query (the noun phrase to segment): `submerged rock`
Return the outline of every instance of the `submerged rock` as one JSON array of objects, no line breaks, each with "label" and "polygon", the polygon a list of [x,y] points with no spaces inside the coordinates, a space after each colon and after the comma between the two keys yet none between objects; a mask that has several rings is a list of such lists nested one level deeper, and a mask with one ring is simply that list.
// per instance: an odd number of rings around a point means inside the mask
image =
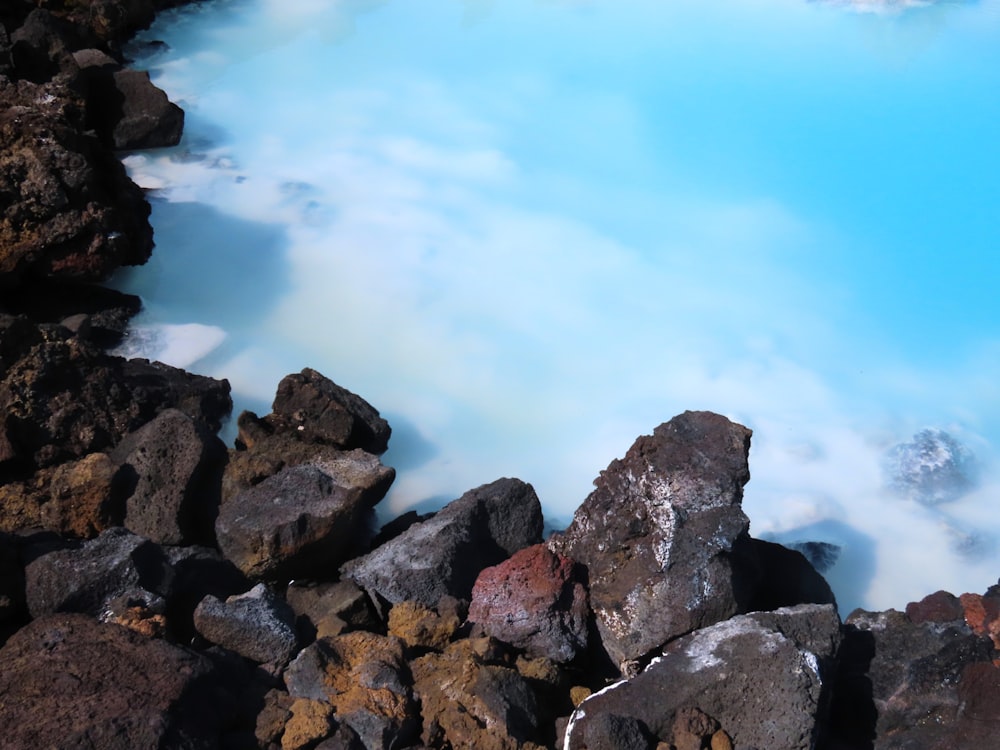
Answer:
[{"label": "submerged rock", "polygon": [[749,521],[741,508],[743,485],[750,479],[747,461],[751,430],[709,412],[686,412],[634,442],[624,458],[612,462],[595,481],[596,488],[575,513],[569,528],[547,541],[550,548],[588,566],[591,603],[604,646],[616,663],[638,658],[672,639],[734,615],[748,599],[758,576],[749,542]]},{"label": "submerged rock", "polygon": [[977,467],[975,457],[971,450],[946,431],[939,429],[924,429],[915,434],[910,442],[900,443],[889,450],[884,458],[883,467],[887,486],[898,494],[926,505],[935,505],[955,500],[967,493],[975,486],[977,478]]}]

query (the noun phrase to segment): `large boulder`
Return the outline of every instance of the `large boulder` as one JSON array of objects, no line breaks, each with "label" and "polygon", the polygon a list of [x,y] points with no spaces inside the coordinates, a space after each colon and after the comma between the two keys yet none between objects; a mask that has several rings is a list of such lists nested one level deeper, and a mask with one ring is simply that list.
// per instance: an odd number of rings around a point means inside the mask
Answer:
[{"label": "large boulder", "polygon": [[116,491],[125,504],[124,525],[135,533],[161,544],[210,543],[214,541],[213,527],[220,497],[221,474],[227,453],[223,442],[206,427],[177,409],[168,408],[135,432],[128,434],[110,455],[120,466],[116,479]]},{"label": "large boulder", "polygon": [[723,731],[735,748],[780,748],[784,750],[812,750],[823,728],[822,716],[833,674],[833,661],[839,645],[840,619],[831,605],[804,605],[772,612],[743,615],[707,627],[675,641],[640,674],[602,690],[583,701],[570,718],[565,741],[566,750],[616,746],[615,733],[631,738],[629,746],[652,747],[656,741],[671,742],[680,734],[693,734],[692,715],[704,718],[705,734]]},{"label": "large boulder", "polygon": [[116,625],[102,624],[83,614],[59,614],[37,619],[12,636],[0,651],[0,718],[4,747],[127,750],[162,748],[166,750],[211,750],[220,746],[220,730],[227,719],[224,698],[213,677],[212,665],[203,657],[161,640],[145,638]]},{"label": "large boulder", "polygon": [[744,562],[753,556],[748,537],[749,520],[741,509],[742,489],[749,478],[747,458],[752,431],[719,415],[706,412],[687,412],[656,428],[653,435],[640,437],[622,459],[613,461],[595,481],[595,489],[579,508],[566,531],[549,538],[549,548],[588,566],[591,603],[605,650],[618,663],[638,658],[674,638],[733,616],[748,601],[756,582],[757,568]]},{"label": "large boulder", "polygon": [[81,612],[96,617],[104,615],[115,600],[129,600],[147,605],[159,605],[170,590],[174,572],[159,546],[118,527],[105,530],[101,535],[77,548],[58,550],[39,556],[27,565],[25,571],[27,604],[30,614],[36,618],[53,612]]},{"label": "large boulder", "polygon": [[970,449],[945,430],[929,428],[917,432],[910,441],[898,444],[887,451],[883,461],[883,469],[887,486],[898,494],[926,505],[935,505],[955,500],[970,491],[976,485],[978,469],[975,456]]},{"label": "large boulder", "polygon": [[429,520],[410,526],[407,530],[366,555],[352,560],[341,568],[341,575],[355,582],[374,596],[394,604],[408,600],[414,600],[433,608],[444,595],[469,600],[477,576],[486,567],[498,564],[519,550],[540,543],[543,523],[540,504],[533,488],[520,480],[505,478],[469,491],[446,506]]},{"label": "large boulder", "polygon": [[216,523],[216,534],[223,553],[249,577],[271,579],[305,577],[333,578],[338,566],[356,553],[366,537],[372,508],[385,494],[394,476],[394,470],[383,466],[376,456],[357,450],[320,465],[306,464],[290,467],[246,490],[222,505]]},{"label": "large boulder", "polygon": [[590,612],[587,598],[585,570],[579,565],[539,544],[517,552],[508,560],[481,572],[474,585],[468,619],[479,623],[487,634],[523,650],[532,657],[545,657],[557,662],[568,662],[586,648]]}]

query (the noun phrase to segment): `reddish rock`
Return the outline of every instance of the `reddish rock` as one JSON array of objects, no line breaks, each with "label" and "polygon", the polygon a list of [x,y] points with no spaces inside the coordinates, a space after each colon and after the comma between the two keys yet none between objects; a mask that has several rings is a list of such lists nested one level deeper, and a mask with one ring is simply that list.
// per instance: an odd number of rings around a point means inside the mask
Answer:
[{"label": "reddish rock", "polygon": [[973,594],[963,594],[959,599],[962,610],[960,617],[964,616],[965,621],[976,634],[989,637],[993,643],[995,648],[1000,650],[1000,587],[993,586],[985,595]]},{"label": "reddish rock", "polygon": [[912,623],[934,622],[945,623],[963,619],[963,606],[959,599],[949,592],[940,590],[925,597],[918,602],[911,602],[906,605],[905,613]]},{"label": "reddish rock", "polygon": [[469,619],[480,624],[486,633],[525,651],[530,655],[546,657],[558,662],[567,662],[586,648],[589,611],[585,581],[586,571],[567,557],[553,553],[542,543],[517,552],[505,562],[482,571],[473,588]]}]

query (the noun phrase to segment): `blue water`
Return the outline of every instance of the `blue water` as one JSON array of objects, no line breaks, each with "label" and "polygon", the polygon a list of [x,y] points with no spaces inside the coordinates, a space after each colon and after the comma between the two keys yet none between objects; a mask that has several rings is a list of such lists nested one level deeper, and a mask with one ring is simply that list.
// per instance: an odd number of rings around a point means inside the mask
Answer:
[{"label": "blue water", "polygon": [[[844,609],[897,606],[936,589],[982,590],[1000,577],[998,487],[991,473],[1000,439],[1000,317],[994,289],[1000,276],[1000,134],[1000,3],[846,4],[773,0],[587,2],[509,0],[341,1],[218,0],[164,15],[143,38],[165,40],[168,49],[138,48],[137,59],[188,113],[182,145],[125,159],[136,181],[152,189],[157,250],[150,264],[117,280],[146,301],[131,350],[232,380],[239,407],[265,412],[280,377],[309,365],[369,399],[395,427],[387,462],[400,471],[385,512],[433,507],[497,476],[515,475],[535,484],[552,525],[565,524],[600,470],[656,425],[687,408],[718,410],[755,430],[745,505],[755,535],[789,541],[812,539],[842,544],[842,558],[829,575]],[[972,493],[932,510],[886,491],[880,456],[924,426],[946,429],[976,453],[985,477]]]}]

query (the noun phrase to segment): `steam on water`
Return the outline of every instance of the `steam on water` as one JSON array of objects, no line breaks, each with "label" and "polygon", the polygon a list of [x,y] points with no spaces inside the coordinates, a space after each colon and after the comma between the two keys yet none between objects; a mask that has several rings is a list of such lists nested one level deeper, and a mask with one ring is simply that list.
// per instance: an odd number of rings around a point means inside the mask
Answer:
[{"label": "steam on water", "polygon": [[[844,6],[791,0],[615,3],[442,0],[425,2],[216,0],[164,16],[144,38],[167,46],[137,46],[138,60],[188,113],[185,141],[176,149],[127,157],[134,178],[153,192],[157,252],[151,264],[121,277],[120,286],[144,295],[146,310],[129,347],[232,380],[239,408],[265,411],[280,377],[309,365],[369,399],[395,427],[387,462],[400,471],[385,512],[435,507],[474,486],[508,474],[534,483],[552,525],[565,524],[599,470],[657,424],[688,408],[721,411],[755,430],[745,505],[755,534],[824,551],[842,608],[897,606],[938,588],[982,590],[1000,575],[993,467],[1000,424],[995,198],[1000,194],[1000,15],[996,1],[856,12]],[[924,428],[942,430],[974,458],[979,478],[943,504],[921,504],[886,474],[887,456]]]}]

